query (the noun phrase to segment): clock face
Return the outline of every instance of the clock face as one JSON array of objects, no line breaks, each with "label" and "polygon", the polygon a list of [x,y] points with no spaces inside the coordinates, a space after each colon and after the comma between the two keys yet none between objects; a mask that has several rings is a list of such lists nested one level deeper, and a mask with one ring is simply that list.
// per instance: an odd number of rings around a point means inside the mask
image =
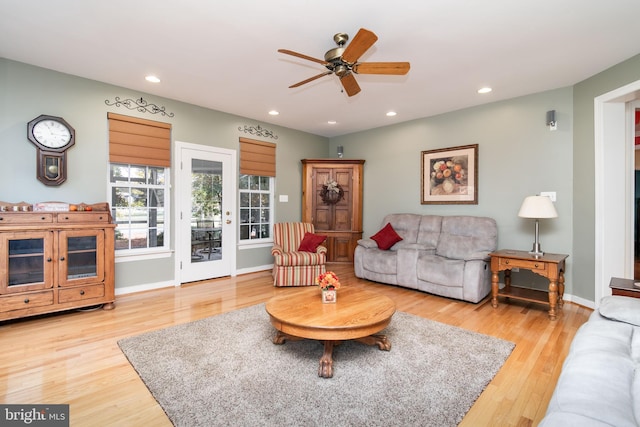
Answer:
[{"label": "clock face", "polygon": [[60,121],[53,119],[44,119],[39,121],[33,125],[32,132],[33,138],[40,144],[47,148],[56,149],[64,147],[72,141],[72,133],[69,127]]}]

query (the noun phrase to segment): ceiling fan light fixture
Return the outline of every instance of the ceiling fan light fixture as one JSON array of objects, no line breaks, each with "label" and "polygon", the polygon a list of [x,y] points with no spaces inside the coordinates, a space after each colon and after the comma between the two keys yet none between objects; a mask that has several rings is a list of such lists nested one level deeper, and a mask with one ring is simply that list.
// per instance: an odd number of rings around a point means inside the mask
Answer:
[{"label": "ceiling fan light fixture", "polygon": [[349,73],[350,72],[348,67],[347,66],[343,64],[340,64],[335,67],[334,72],[338,77],[343,77]]}]

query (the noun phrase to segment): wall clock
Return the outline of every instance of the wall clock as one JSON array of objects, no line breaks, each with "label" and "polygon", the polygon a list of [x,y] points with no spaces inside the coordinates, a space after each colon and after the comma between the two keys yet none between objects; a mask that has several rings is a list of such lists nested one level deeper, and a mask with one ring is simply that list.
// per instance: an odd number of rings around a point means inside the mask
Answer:
[{"label": "wall clock", "polygon": [[55,186],[62,184],[66,179],[66,151],[75,144],[75,131],[73,127],[62,118],[48,115],[40,115],[28,123],[27,134],[28,140],[35,145],[38,151],[37,156],[37,178],[46,185]]}]

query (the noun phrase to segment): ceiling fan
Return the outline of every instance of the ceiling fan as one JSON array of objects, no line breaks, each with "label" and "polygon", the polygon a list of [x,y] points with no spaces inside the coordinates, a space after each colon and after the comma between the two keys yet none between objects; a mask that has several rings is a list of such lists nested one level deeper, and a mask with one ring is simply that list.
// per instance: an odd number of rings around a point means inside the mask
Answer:
[{"label": "ceiling fan", "polygon": [[409,62],[356,62],[378,39],[377,35],[367,29],[361,28],[351,42],[345,48],[344,46],[350,37],[345,33],[336,33],[333,38],[338,47],[326,52],[323,60],[285,49],[279,49],[278,52],[290,55],[318,63],[325,66],[329,70],[288,87],[295,88],[330,74],[338,76],[343,87],[349,97],[356,95],[361,89],[356,80],[354,74],[406,75],[410,68]]}]

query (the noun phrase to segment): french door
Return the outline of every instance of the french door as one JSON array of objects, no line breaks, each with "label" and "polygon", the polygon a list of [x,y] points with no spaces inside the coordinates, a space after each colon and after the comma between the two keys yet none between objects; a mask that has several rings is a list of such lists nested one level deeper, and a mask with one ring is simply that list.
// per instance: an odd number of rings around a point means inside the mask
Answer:
[{"label": "french door", "polygon": [[235,256],[236,236],[234,219],[236,202],[235,198],[236,178],[236,151],[181,142],[176,142],[177,173],[176,180],[178,188],[176,213],[177,223],[177,244],[176,248],[177,274],[180,283],[190,282],[231,275],[235,275]]}]

